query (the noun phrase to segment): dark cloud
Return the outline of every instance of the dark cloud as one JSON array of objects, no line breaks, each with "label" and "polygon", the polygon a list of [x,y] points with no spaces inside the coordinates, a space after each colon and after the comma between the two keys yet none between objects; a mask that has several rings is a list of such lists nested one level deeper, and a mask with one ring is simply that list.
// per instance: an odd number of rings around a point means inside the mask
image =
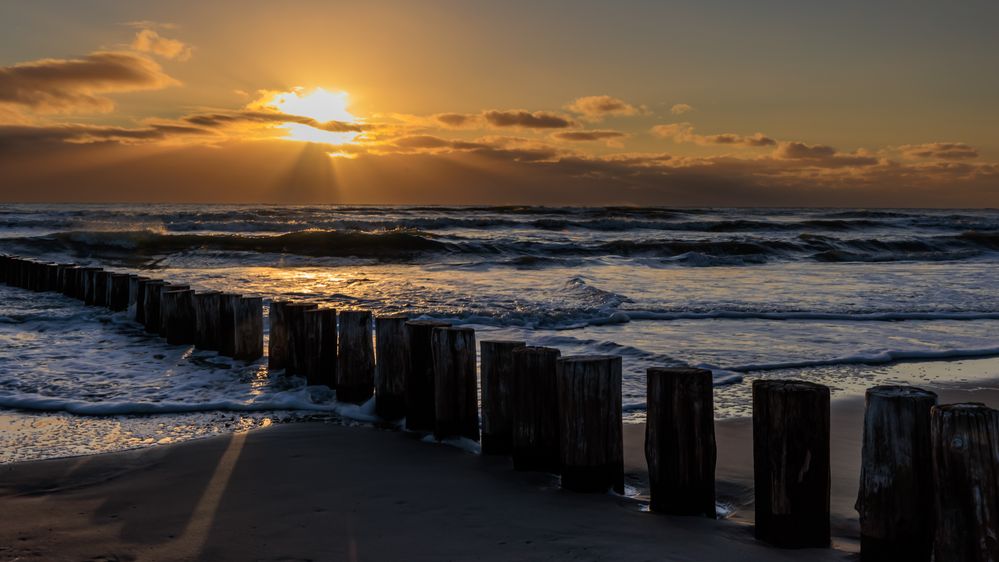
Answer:
[{"label": "dark cloud", "polygon": [[779,158],[795,160],[820,159],[827,159],[835,156],[837,152],[834,147],[823,145],[811,145],[800,142],[785,142],[780,145],[775,152],[775,156]]},{"label": "dark cloud", "polygon": [[704,137],[705,141],[712,144],[722,144],[739,145],[753,147],[777,146],[777,141],[760,133],[750,136],[746,136],[729,133],[724,134],[708,135]]},{"label": "dark cloud", "polygon": [[148,59],[131,53],[111,52],[98,52],[79,59],[45,59],[0,68],[0,104],[9,104],[44,113],[102,111],[113,110],[114,102],[103,94],[159,89],[177,82],[165,74],[159,65]]},{"label": "dark cloud", "polygon": [[591,130],[587,131],[570,131],[555,133],[554,137],[561,140],[582,142],[589,141],[610,140],[624,138],[626,134],[618,131],[608,130]]},{"label": "dark cloud", "polygon": [[482,113],[488,123],[496,127],[512,127],[542,129],[568,128],[574,125],[573,121],[563,116],[553,113],[541,111],[531,112],[524,110],[489,110]]},{"label": "dark cloud", "polygon": [[296,123],[331,132],[362,132],[371,128],[360,124],[337,121],[320,122],[312,118],[284,113],[277,111],[243,110],[231,111],[209,112],[188,115],[181,118],[184,122],[207,128],[221,128],[241,124],[267,124]]},{"label": "dark cloud", "polygon": [[105,142],[127,144],[142,142],[166,141],[183,137],[202,137],[216,135],[214,131],[198,127],[169,123],[155,123],[147,126],[134,128],[74,124],[41,126],[25,125],[0,125],[0,146],[30,146],[34,144],[55,143],[73,143],[77,144]]},{"label": "dark cloud", "polygon": [[456,128],[466,127],[476,125],[480,123],[480,116],[472,114],[448,113],[441,113],[433,116],[432,118],[439,123],[447,127]]},{"label": "dark cloud", "polygon": [[900,151],[905,157],[913,158],[947,160],[954,160],[973,159],[978,157],[979,155],[976,149],[964,143],[938,143],[940,142],[914,145],[907,145],[900,147]]}]

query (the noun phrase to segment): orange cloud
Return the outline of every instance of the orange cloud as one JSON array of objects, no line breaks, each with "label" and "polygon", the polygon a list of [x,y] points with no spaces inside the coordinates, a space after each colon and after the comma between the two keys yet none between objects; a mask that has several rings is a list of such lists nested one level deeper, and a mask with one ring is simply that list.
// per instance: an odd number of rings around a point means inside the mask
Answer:
[{"label": "orange cloud", "polygon": [[598,121],[610,116],[627,116],[639,113],[639,109],[621,99],[606,95],[600,95],[596,96],[587,96],[578,98],[566,106],[569,111],[581,115],[587,120]]},{"label": "orange cloud", "polygon": [[976,149],[964,143],[956,143],[952,142],[946,143],[936,142],[938,143],[931,143],[912,145],[904,145],[898,149],[905,157],[910,158],[949,160],[954,160],[973,159],[978,157],[979,155]]},{"label": "orange cloud", "polygon": [[673,115],[679,115],[690,112],[694,109],[691,105],[684,103],[679,103],[673,105],[670,110]]},{"label": "orange cloud", "polygon": [[119,52],[96,52],[85,57],[74,59],[44,59],[0,68],[0,104],[7,104],[41,113],[106,112],[114,109],[114,102],[104,95],[118,93],[160,89],[178,83],[167,75],[157,63],[138,55]]},{"label": "orange cloud", "polygon": [[689,142],[701,145],[736,145],[750,147],[756,147],[777,146],[777,141],[758,132],[752,135],[743,135],[732,133],[727,133],[704,135],[694,133],[694,127],[689,123],[682,123],[655,125],[652,129],[653,134],[663,138],[668,138],[681,143]]},{"label": "orange cloud", "polygon": [[192,57],[193,48],[179,40],[171,39],[162,36],[152,29],[141,29],[136,35],[130,47],[137,51],[154,54],[161,57],[171,60],[184,61],[188,60]]}]

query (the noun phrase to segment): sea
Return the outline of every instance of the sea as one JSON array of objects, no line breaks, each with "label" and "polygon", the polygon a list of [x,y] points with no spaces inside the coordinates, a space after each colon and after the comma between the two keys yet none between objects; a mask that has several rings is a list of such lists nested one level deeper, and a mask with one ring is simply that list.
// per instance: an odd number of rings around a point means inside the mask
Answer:
[{"label": "sea", "polygon": [[[999,373],[976,368],[975,358],[999,357],[999,210],[574,208],[570,207],[465,207],[189,205],[50,205],[0,204],[0,253],[134,272],[209,289],[321,303],[326,306],[445,320],[475,328],[477,339],[514,339],[561,349],[562,353],[622,355],[625,422],[644,420],[646,369],[653,366],[697,366],[714,372],[716,417],[724,418],[750,415],[750,381],[763,377],[799,378],[830,385],[834,397],[857,396],[874,383],[963,384],[999,377]],[[0,286],[0,463],[123,450],[302,420],[378,423],[371,404],[352,406],[337,403],[333,390],[267,370],[266,360],[246,364],[148,335],[124,313],[113,313],[58,295]]]}]

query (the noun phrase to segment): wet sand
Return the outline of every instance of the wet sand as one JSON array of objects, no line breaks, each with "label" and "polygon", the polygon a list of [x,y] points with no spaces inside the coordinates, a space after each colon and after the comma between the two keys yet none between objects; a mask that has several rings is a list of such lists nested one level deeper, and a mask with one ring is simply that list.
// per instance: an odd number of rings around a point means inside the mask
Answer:
[{"label": "wet sand", "polygon": [[[96,560],[614,560],[849,560],[857,545],[856,498],[863,402],[854,398],[834,401],[832,411],[832,496],[834,548],[799,551],[774,549],[752,539],[752,435],[750,419],[735,419],[718,422],[718,500],[736,505],[738,511],[725,520],[663,516],[644,512],[642,497],[563,493],[550,475],[515,473],[507,459],[476,456],[451,446],[423,443],[417,436],[373,427],[317,423],[286,424],[249,432],[125,452],[0,466],[0,512],[5,516],[0,532],[0,559]],[[630,425],[625,427],[627,484],[643,491],[645,479],[642,425]],[[999,406],[999,391],[980,389],[940,391],[941,402],[978,401]]]}]

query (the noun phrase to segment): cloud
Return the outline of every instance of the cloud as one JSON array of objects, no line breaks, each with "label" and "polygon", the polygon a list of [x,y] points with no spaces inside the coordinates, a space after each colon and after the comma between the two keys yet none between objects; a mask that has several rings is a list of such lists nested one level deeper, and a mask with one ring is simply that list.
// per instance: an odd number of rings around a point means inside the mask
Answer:
[{"label": "cloud", "polygon": [[977,158],[979,154],[976,149],[964,143],[955,143],[951,142],[945,143],[938,142],[913,145],[905,145],[898,148],[904,157],[910,158],[946,160],[955,160],[972,159]]},{"label": "cloud", "polygon": [[150,53],[170,60],[185,61],[191,59],[193,48],[181,41],[164,37],[160,35],[155,31],[151,29],[141,29],[136,35],[131,45],[131,48],[140,52]]},{"label": "cloud", "polygon": [[483,116],[490,125],[497,127],[511,127],[541,129],[568,128],[576,125],[573,121],[563,116],[553,113],[541,111],[530,112],[526,110],[488,110],[483,112]]},{"label": "cloud", "polygon": [[105,142],[109,143],[132,144],[148,142],[177,140],[184,137],[216,135],[214,131],[194,126],[163,122],[135,128],[74,124],[48,125],[0,125],[0,146],[33,145],[44,143],[58,143],[85,144]]},{"label": "cloud", "polygon": [[610,130],[586,130],[582,131],[568,131],[556,133],[553,136],[558,139],[567,141],[580,142],[621,139],[627,136],[626,134],[618,131]]},{"label": "cloud", "polygon": [[75,59],[44,59],[0,68],[0,104],[8,104],[42,113],[106,112],[114,109],[114,102],[103,95],[118,93],[160,89],[178,83],[161,69],[157,63],[136,54],[117,52],[96,52],[84,57]]},{"label": "cloud", "polygon": [[691,105],[683,103],[679,103],[673,105],[669,111],[674,115],[681,115],[689,112],[694,109]]},{"label": "cloud", "polygon": [[857,167],[872,166],[881,162],[878,158],[862,152],[848,153],[841,153],[831,146],[823,145],[813,145],[800,142],[781,142],[774,151],[773,156],[779,160],[792,160],[801,162],[808,165],[823,167]]},{"label": "cloud", "polygon": [[481,116],[473,114],[449,113],[441,113],[431,116],[436,123],[449,128],[459,128],[472,127],[481,125]]},{"label": "cloud", "polygon": [[750,147],[761,147],[774,146],[778,144],[776,140],[758,132],[752,135],[742,135],[734,133],[727,133],[704,135],[694,133],[694,127],[689,123],[680,123],[656,125],[650,130],[656,135],[663,138],[668,138],[680,143],[693,143],[701,145],[732,145]]},{"label": "cloud", "polygon": [[639,109],[621,99],[606,95],[599,95],[597,96],[587,96],[578,98],[566,106],[569,111],[581,115],[587,120],[598,121],[603,119],[608,116],[627,116],[639,113]]}]

